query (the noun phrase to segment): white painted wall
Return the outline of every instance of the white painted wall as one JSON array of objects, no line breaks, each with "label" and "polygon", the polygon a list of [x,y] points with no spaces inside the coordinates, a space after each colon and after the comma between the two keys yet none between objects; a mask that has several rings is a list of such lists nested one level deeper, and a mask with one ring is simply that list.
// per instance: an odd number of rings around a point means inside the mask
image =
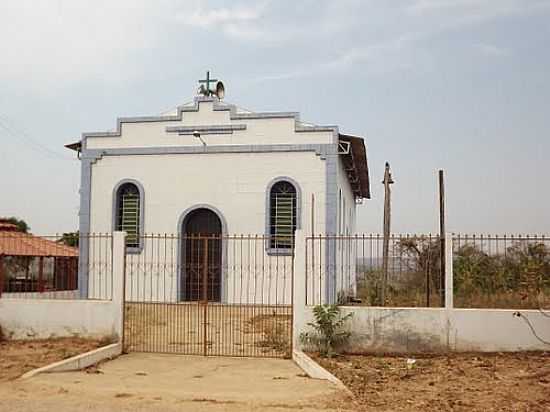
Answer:
[{"label": "white painted wall", "polygon": [[[355,243],[348,238],[335,240],[334,245],[336,252],[336,268],[334,275],[336,278],[336,290],[337,296],[340,292],[345,296],[355,296],[357,291],[356,266],[356,257]],[[337,231],[340,236],[353,236],[356,232],[356,207],[354,195],[345,170],[342,159],[338,157],[338,166],[337,181],[339,202],[338,207]]]},{"label": "white painted wall", "polygon": [[[274,178],[282,176],[290,177],[298,183],[301,194],[300,222],[311,228],[311,193],[315,194],[315,223],[317,233],[325,232],[325,162],[313,152],[292,152],[287,153],[235,153],[128,156],[104,157],[92,166],[91,232],[111,232],[113,219],[113,189],[122,179],[133,179],[141,183],[144,190],[144,233],[178,235],[178,222],[184,211],[197,205],[209,205],[219,210],[227,224],[227,234],[263,235],[266,229],[266,189]],[[233,253],[236,241],[228,242],[224,267],[225,301],[243,303],[290,303],[291,257],[268,256],[261,240],[253,247],[253,257]],[[129,274],[126,292],[129,298],[156,301],[175,301],[177,292],[178,274],[181,270],[178,259],[181,249],[176,240],[167,244],[151,241],[149,246],[141,255],[132,255],[128,261]],[[96,285],[105,285],[98,270],[90,270],[89,277],[90,291],[94,291],[96,297],[104,296]],[[264,282],[264,295],[257,288]],[[248,292],[240,292],[241,285]]]},{"label": "white painted wall", "polygon": [[232,134],[208,135],[201,136],[209,146],[218,145],[236,145],[295,144],[317,144],[332,143],[333,136],[332,132],[321,132],[313,131],[295,133],[295,120],[291,118],[249,119],[230,120],[228,111],[213,111],[213,102],[200,102],[200,112],[184,112],[182,121],[174,121],[127,123],[122,123],[122,132],[120,137],[88,137],[87,142],[87,149],[142,147],[201,146],[202,144],[198,139],[192,136],[180,136],[176,133],[166,133],[166,127],[182,126],[237,125],[246,125],[246,130],[236,130]]},{"label": "white painted wall", "polygon": [[[461,352],[476,351],[483,352],[548,350],[549,346],[536,338],[523,318],[514,317],[515,310],[416,308],[343,307],[342,314],[353,313],[348,325],[352,335],[346,351],[353,353],[379,353],[386,352],[403,353],[452,351]],[[550,319],[537,310],[526,310],[520,312],[527,317],[542,340],[550,341]],[[308,330],[304,323],[312,320],[311,307],[306,307],[300,331]]]},{"label": "white painted wall", "polygon": [[10,299],[0,298],[0,324],[5,334],[14,339],[37,339],[55,337],[64,337],[76,335],[86,337],[121,336],[117,323],[116,308],[112,301],[72,300],[20,299]]},{"label": "white painted wall", "polygon": [[235,153],[125,156],[105,157],[97,161],[92,167],[91,218],[90,232],[111,232],[113,219],[113,189],[122,179],[134,179],[141,183],[145,192],[144,233],[177,233],[178,220],[186,209],[199,204],[208,204],[218,209],[226,220],[228,234],[261,234],[265,232],[266,190],[269,183],[275,178],[281,176],[291,177],[299,184],[302,194],[302,222],[310,220],[310,200],[312,192],[316,195],[315,216],[317,233],[323,233],[325,222],[325,162],[313,152],[292,152],[288,153]]},{"label": "white painted wall", "polygon": [[112,300],[89,300],[67,299],[67,295],[58,295],[58,299],[42,299],[38,296],[28,296],[23,299],[21,294],[9,298],[4,293],[0,299],[0,325],[7,336],[14,339],[35,339],[55,337],[79,336],[84,337],[101,337],[108,336],[121,338],[123,329],[124,240],[124,232],[114,232],[113,239],[112,268],[113,267]]},{"label": "white painted wall", "polygon": [[[185,210],[196,205],[209,205],[219,210],[227,224],[227,234],[266,234],[266,188],[275,177],[287,176],[299,183],[301,194],[301,227],[315,233],[326,233],[326,162],[314,152],[274,152],[269,153],[223,153],[105,156],[92,164],[91,181],[90,232],[108,232],[113,230],[113,189],[122,179],[135,179],[145,188],[144,233],[165,233],[178,235],[178,221]],[[240,119],[232,120],[229,111],[214,111],[214,101],[200,101],[198,112],[184,112],[181,121],[147,121],[122,123],[120,137],[87,137],[86,149],[96,149],[201,146],[201,141],[194,137],[165,132],[167,127],[188,127],[212,125],[245,125],[247,130],[235,130],[232,134],[201,135],[208,147],[224,145],[294,145],[335,143],[333,131],[318,131],[296,132],[297,123],[293,117]],[[162,265],[159,258],[143,256],[141,265],[138,258],[126,289],[128,295],[136,299],[174,301],[177,297],[179,247],[172,262]],[[245,283],[242,274],[243,262],[237,262],[228,255],[224,263],[224,280],[226,301],[239,292],[239,300],[252,301],[249,292],[244,298],[234,284],[254,290],[265,279],[258,279],[256,266],[244,274]],[[270,301],[289,301],[290,270],[285,269],[292,264],[285,259],[271,257],[261,251],[261,260],[278,267],[277,279],[269,279],[275,286],[267,288],[277,291]],[[340,159],[338,159],[337,187],[342,190],[346,205],[340,212],[347,223],[340,233],[353,233],[355,229],[355,204],[350,185]],[[338,278],[338,289],[354,294],[356,283],[354,273],[344,281]],[[98,274],[89,271],[90,292],[95,284],[102,284]],[[337,251],[338,259],[354,260],[349,250],[344,248]],[[311,223],[311,196],[315,194],[314,229]],[[231,266],[240,268],[232,275]]]}]

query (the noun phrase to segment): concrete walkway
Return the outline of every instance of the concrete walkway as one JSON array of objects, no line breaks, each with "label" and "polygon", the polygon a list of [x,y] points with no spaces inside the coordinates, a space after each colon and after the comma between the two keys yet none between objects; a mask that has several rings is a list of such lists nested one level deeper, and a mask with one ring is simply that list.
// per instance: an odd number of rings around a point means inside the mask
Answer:
[{"label": "concrete walkway", "polygon": [[197,357],[150,354],[129,354],[101,365],[95,372],[73,372],[39,375],[29,380],[0,385],[0,411],[52,411],[59,412],[73,410],[106,411],[161,411],[212,411],[217,410],[234,411],[341,410],[347,404],[342,393],[329,382],[310,379],[304,376],[302,371],[290,360],[265,359]]}]

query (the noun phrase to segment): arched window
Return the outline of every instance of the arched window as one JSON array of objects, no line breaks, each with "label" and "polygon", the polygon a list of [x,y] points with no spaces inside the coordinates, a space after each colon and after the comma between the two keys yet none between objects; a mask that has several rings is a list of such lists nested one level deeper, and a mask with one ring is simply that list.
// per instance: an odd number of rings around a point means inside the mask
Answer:
[{"label": "arched window", "polygon": [[270,248],[275,249],[291,249],[294,245],[294,235],[297,225],[297,191],[295,186],[291,183],[285,180],[277,181],[271,188],[269,195],[269,220]]},{"label": "arched window", "polygon": [[141,207],[141,200],[140,191],[136,184],[132,183],[124,183],[117,189],[116,196],[116,212],[115,229],[118,231],[123,231],[127,233],[126,240],[126,246],[129,248],[138,248],[140,245]]}]

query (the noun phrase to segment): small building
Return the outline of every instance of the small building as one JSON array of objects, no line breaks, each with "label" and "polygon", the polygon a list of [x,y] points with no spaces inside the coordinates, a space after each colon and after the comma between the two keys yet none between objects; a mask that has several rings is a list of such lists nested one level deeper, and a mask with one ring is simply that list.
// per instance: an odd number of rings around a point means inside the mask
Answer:
[{"label": "small building", "polygon": [[77,279],[78,267],[78,249],[61,243],[54,238],[48,239],[21,232],[16,225],[5,219],[0,219],[0,294],[21,293],[27,293],[65,291],[75,291],[78,287]]},{"label": "small building", "polygon": [[[190,237],[204,235],[219,238],[220,242],[210,245],[207,261],[210,266],[208,284],[209,300],[227,302],[235,291],[230,271],[232,261],[230,236],[244,234],[262,237],[260,254],[267,260],[281,262],[292,257],[295,229],[305,229],[308,233],[341,235],[355,233],[357,206],[370,197],[366,148],[362,137],[340,133],[338,126],[322,126],[304,122],[296,112],[253,112],[225,102],[211,90],[208,77],[205,88],[190,102],[162,115],[118,118],[114,131],[83,133],[80,141],[66,146],[79,152],[81,166],[80,233],[127,231],[127,252],[137,267],[146,268],[139,259],[147,260],[147,233],[174,234],[179,239],[169,271],[171,276],[164,276],[161,282],[172,282],[170,297],[161,296],[150,290],[143,292],[162,300],[197,300],[202,287],[201,279],[190,274],[200,265],[200,253],[193,253],[201,247]],[[143,285],[148,274],[143,268],[143,278],[128,279],[127,296],[133,296],[132,281]],[[323,257],[328,262],[336,262],[338,252],[327,246]],[[327,279],[327,296],[336,296],[336,280]],[[83,259],[90,251],[84,240],[79,248]],[[82,272],[83,288],[90,282],[91,274]],[[288,276],[285,281],[287,300],[291,289]],[[167,290],[166,285],[157,289]]]}]

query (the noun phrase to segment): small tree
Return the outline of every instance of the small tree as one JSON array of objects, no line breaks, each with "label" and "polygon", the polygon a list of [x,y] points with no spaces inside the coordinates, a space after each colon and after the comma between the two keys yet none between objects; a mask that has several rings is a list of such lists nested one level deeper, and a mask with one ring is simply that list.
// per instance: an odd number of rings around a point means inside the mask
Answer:
[{"label": "small tree", "polygon": [[319,351],[322,356],[332,357],[337,353],[336,350],[348,340],[351,335],[349,331],[343,330],[344,323],[352,317],[351,313],[344,316],[341,315],[340,308],[336,305],[316,305],[313,310],[315,320],[307,325],[313,328],[313,332],[306,332],[301,334],[300,338],[303,343],[310,345],[314,345]]},{"label": "small tree", "polygon": [[78,231],[76,232],[71,232],[63,233],[61,239],[58,240],[58,242],[72,247],[78,247],[79,245],[79,233]]},{"label": "small tree", "polygon": [[7,221],[5,222],[11,223],[17,226],[19,232],[28,233],[30,232],[30,228],[28,224],[22,219],[19,219],[15,217],[10,217],[8,218],[2,218],[2,220]]}]

